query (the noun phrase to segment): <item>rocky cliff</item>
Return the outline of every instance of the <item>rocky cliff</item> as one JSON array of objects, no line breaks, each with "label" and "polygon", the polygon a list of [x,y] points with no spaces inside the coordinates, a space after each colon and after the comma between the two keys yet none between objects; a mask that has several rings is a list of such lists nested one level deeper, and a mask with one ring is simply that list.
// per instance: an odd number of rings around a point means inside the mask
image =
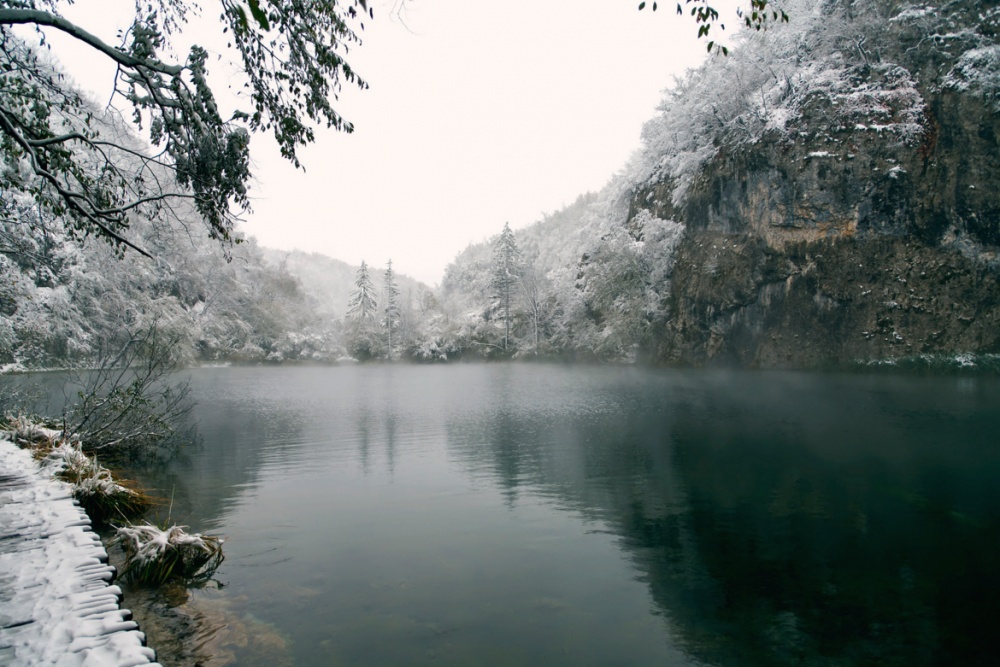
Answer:
[{"label": "rocky cliff", "polygon": [[[682,221],[687,229],[675,256],[669,292],[669,317],[659,335],[659,357],[667,362],[701,364],[721,362],[763,367],[837,365],[849,362],[940,354],[1000,352],[1000,60],[998,3],[964,1],[914,7],[884,2],[800,3],[791,20],[804,22],[794,37],[777,35],[743,45],[743,56],[719,66],[743,87],[718,93],[704,113],[717,126],[707,146],[687,151],[700,159],[693,171],[682,162],[663,160],[631,194],[630,216],[644,209],[660,218]],[[685,121],[675,103],[647,133],[652,136]]]}]

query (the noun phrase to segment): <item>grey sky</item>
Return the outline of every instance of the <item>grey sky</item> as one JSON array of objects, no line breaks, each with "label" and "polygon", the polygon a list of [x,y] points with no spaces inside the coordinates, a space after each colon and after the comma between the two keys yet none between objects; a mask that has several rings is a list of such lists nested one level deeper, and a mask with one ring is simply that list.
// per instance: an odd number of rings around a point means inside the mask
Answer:
[{"label": "grey sky", "polygon": [[[316,143],[301,152],[305,174],[283,161],[270,137],[256,135],[252,150],[255,166],[254,210],[244,229],[266,246],[319,252],[350,262],[382,267],[391,258],[396,269],[431,284],[438,283],[448,262],[466,245],[498,233],[506,221],[516,230],[569,203],[584,191],[600,189],[639,144],[639,133],[673,76],[702,61],[706,47],[696,39],[694,21],[676,15],[672,5],[640,12],[632,0],[566,0],[487,2],[464,0],[408,0],[403,22],[390,14],[392,3],[376,4],[376,20],[367,22],[363,46],[350,51],[351,64],[371,83],[368,91],[344,87],[338,109],[357,126],[354,135],[319,130]],[[77,72],[80,79],[105,99],[111,76],[95,64]],[[111,38],[115,29],[95,30],[91,3],[78,3],[70,14],[90,29]],[[217,39],[207,18],[204,25],[192,27],[193,38],[209,46]],[[233,74],[224,59],[211,66],[218,82]],[[107,15],[127,19],[129,2]],[[118,1],[101,0],[110,9]]]}]

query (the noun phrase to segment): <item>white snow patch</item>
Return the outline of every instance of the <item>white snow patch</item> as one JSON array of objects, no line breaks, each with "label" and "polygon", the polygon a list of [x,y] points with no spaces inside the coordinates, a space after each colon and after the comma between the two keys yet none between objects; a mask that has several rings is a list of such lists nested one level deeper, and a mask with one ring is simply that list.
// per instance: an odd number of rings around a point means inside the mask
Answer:
[{"label": "white snow patch", "polygon": [[125,620],[130,613],[119,608],[120,588],[110,585],[115,569],[106,564],[107,554],[84,511],[72,500],[69,486],[50,477],[33,460],[30,454],[7,440],[0,440],[0,519],[0,535],[5,536],[0,553],[0,590],[4,603],[0,611],[0,664],[25,665],[57,665],[61,667],[111,667],[156,664],[153,650],[142,645],[145,638],[134,621]]},{"label": "white snow patch", "polygon": [[955,356],[954,360],[960,367],[967,368],[972,368],[976,366],[975,357],[971,354],[959,354]]},{"label": "white snow patch", "polygon": [[928,6],[919,8],[913,7],[904,10],[890,20],[890,22],[899,22],[918,19],[927,16],[933,16],[935,12],[935,8]]},{"label": "white snow patch", "polygon": [[1000,45],[991,45],[966,51],[944,79],[945,85],[959,91],[966,92],[978,91],[988,100],[993,100],[995,108],[1000,109]]}]

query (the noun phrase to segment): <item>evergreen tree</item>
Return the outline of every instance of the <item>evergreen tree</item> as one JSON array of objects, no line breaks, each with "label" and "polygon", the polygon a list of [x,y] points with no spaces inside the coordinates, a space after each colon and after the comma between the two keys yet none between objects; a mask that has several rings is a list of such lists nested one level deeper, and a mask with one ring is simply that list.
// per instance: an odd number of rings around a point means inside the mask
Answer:
[{"label": "evergreen tree", "polygon": [[503,348],[506,353],[509,344],[511,315],[511,300],[520,277],[521,265],[521,255],[516,243],[515,237],[509,227],[509,223],[505,223],[504,228],[494,245],[494,252],[493,273],[491,283],[494,298],[499,299],[498,307],[501,313],[504,325],[504,337]]},{"label": "evergreen tree", "polygon": [[348,304],[346,340],[347,347],[353,356],[361,360],[369,359],[378,356],[381,345],[377,329],[377,316],[378,308],[376,291],[369,274],[367,265],[363,260],[356,274],[355,287]]},{"label": "evergreen tree", "polygon": [[355,287],[348,305],[348,316],[358,321],[373,320],[377,311],[377,299],[375,289],[371,280],[366,263],[363,260],[357,272],[355,282]]},{"label": "evergreen tree", "polygon": [[390,360],[394,357],[393,342],[393,334],[394,328],[398,325],[400,318],[400,310],[398,299],[400,292],[397,286],[391,260],[389,260],[384,276],[384,283],[383,288],[384,298],[383,303],[384,325],[387,332],[387,356]]}]

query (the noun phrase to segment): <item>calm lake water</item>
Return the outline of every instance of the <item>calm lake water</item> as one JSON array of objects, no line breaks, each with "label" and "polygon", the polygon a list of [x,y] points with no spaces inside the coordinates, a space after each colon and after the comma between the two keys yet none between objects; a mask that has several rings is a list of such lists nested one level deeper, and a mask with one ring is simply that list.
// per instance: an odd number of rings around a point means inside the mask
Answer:
[{"label": "calm lake water", "polygon": [[225,562],[207,587],[128,596],[165,664],[242,665],[994,665],[1000,639],[1000,380],[989,378],[655,370],[497,364],[487,365],[198,369],[191,373],[203,446],[186,450],[163,470],[140,473],[161,497],[172,499],[172,520],[227,537]]}]

